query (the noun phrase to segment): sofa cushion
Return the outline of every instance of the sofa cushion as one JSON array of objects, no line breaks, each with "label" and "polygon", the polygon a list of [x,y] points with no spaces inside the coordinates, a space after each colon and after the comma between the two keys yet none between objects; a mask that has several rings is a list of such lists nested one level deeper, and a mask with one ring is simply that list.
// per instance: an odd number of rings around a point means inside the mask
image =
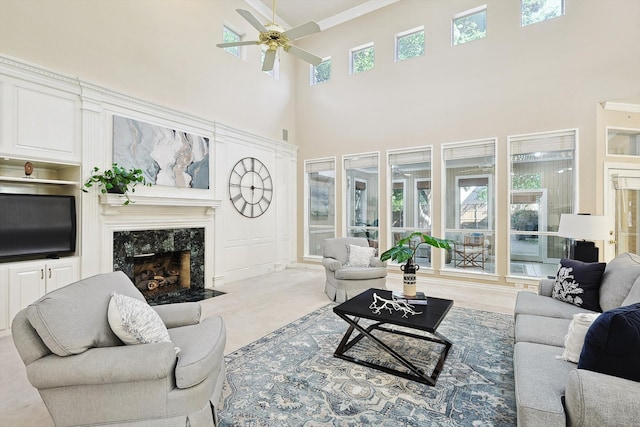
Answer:
[{"label": "sofa cushion", "polygon": [[126,344],[131,345],[158,342],[170,342],[170,338],[166,327],[157,312],[145,302],[113,292],[108,307],[108,322],[113,332]]},{"label": "sofa cushion", "polygon": [[31,324],[47,347],[55,354],[59,356],[65,356],[81,353],[92,347],[107,347],[121,345],[120,341],[110,328],[107,318],[108,305],[113,291],[144,301],[144,297],[122,271],[98,275],[84,279],[61,288],[47,294],[27,307],[27,316]]},{"label": "sofa cushion", "polygon": [[369,246],[365,247],[354,245],[349,245],[349,252],[348,261],[346,265],[353,267],[369,267],[371,259],[375,256],[376,249]]},{"label": "sofa cushion", "polygon": [[617,256],[608,263],[603,274],[600,290],[600,306],[603,311],[607,311],[621,306],[623,302],[628,295],[637,278],[640,277],[640,256],[629,253],[625,253]]},{"label": "sofa cushion", "polygon": [[566,418],[561,399],[564,394],[570,370],[575,369],[575,364],[556,358],[562,352],[562,348],[558,347],[526,342],[517,342],[514,348],[514,362],[515,394],[517,409],[518,426],[543,426],[548,427],[555,426],[566,427]]},{"label": "sofa cushion", "polygon": [[168,329],[172,343],[181,349],[175,370],[176,386],[182,389],[191,387],[202,382],[213,372],[217,372],[224,361],[223,355],[226,342],[226,332],[222,317],[207,317],[200,324]]},{"label": "sofa cushion", "polygon": [[348,246],[351,244],[365,247],[369,246],[367,239],[358,237],[348,237],[346,238],[328,238],[323,241],[323,257],[332,258],[337,260],[343,265],[347,263],[348,259]]},{"label": "sofa cushion", "polygon": [[387,271],[385,267],[349,267],[338,269],[335,273],[335,278],[342,280],[359,280],[374,279],[379,278],[386,277]]},{"label": "sofa cushion", "polygon": [[567,319],[571,320],[574,314],[588,312],[583,308],[554,299],[547,296],[538,295],[528,291],[520,291],[517,296],[516,300],[515,311],[516,319],[521,314],[526,314]]},{"label": "sofa cushion", "polygon": [[580,313],[574,315],[568,327],[567,333],[564,340],[564,350],[561,356],[562,359],[575,363],[578,363],[583,346],[586,334],[591,325],[600,314],[598,313]]},{"label": "sofa cushion", "polygon": [[514,329],[516,342],[523,342],[521,341],[550,345],[561,348],[564,344],[565,337],[571,320],[568,319],[524,314],[519,314]]},{"label": "sofa cushion", "polygon": [[585,369],[636,381],[640,381],[640,303],[629,306],[621,307],[605,312],[595,320],[587,332],[583,348],[578,365],[578,369]]},{"label": "sofa cushion", "polygon": [[604,263],[586,263],[581,261],[562,258],[557,273],[551,297],[593,311],[600,311],[599,298],[599,289],[601,284],[601,280],[606,264]]}]

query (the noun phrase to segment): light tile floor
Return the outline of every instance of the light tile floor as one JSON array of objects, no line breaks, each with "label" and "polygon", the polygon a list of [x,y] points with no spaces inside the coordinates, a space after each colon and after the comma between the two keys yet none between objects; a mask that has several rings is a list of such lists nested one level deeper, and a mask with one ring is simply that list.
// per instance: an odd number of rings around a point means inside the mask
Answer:
[{"label": "light tile floor", "polygon": [[[227,354],[331,302],[324,293],[324,269],[299,267],[254,278],[226,284],[218,289],[227,293],[202,302],[203,316],[221,315],[225,320],[227,331]],[[0,338],[0,426],[23,427],[52,427],[53,423],[38,393],[28,382],[25,369],[9,335]],[[453,299],[456,306],[512,314],[517,292],[512,289],[491,288],[484,286],[475,288],[470,284],[464,286],[427,283],[418,279],[418,290],[433,296]],[[393,290],[402,290],[402,276],[398,274],[389,274],[386,287]]]}]

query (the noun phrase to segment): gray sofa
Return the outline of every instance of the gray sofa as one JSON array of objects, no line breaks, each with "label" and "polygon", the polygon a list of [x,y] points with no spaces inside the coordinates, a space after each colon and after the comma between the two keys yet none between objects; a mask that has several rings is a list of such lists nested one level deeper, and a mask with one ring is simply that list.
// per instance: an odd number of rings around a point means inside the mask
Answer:
[{"label": "gray sofa", "polygon": [[[558,358],[563,353],[565,336],[573,315],[591,311],[551,298],[554,279],[543,279],[540,283],[539,294],[523,291],[518,294],[515,309],[515,329],[514,370],[518,426],[590,426],[597,427],[638,425],[640,418],[640,406],[638,402],[640,394],[640,383],[612,376],[577,368],[577,364]],[[616,257],[606,265],[599,292],[600,304],[603,311],[640,302],[640,256],[626,253]]]},{"label": "gray sofa", "polygon": [[[112,292],[145,301],[143,296],[123,272],[115,272],[95,276],[76,282],[47,294],[17,314],[12,324],[13,340],[25,364],[29,381],[39,392],[57,427],[107,425],[150,427],[207,427],[216,425],[216,407],[220,399],[225,376],[225,368],[223,355],[226,339],[224,322],[219,316],[200,320],[201,310],[199,303],[181,303],[153,307],[167,327],[171,342],[159,342],[125,346],[112,331],[107,318],[108,307]],[[180,349],[177,357],[175,346]]]}]

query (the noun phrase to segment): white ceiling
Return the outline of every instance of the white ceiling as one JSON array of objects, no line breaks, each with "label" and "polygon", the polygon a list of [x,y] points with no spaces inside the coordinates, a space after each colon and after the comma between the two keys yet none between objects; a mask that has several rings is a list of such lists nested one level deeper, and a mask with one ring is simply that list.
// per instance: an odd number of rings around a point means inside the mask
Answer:
[{"label": "white ceiling", "polygon": [[[276,22],[287,29],[311,21],[315,21],[324,29],[334,26],[398,1],[400,0],[276,0]],[[261,13],[270,23],[274,14],[272,13],[273,0],[244,0],[250,5]]]}]

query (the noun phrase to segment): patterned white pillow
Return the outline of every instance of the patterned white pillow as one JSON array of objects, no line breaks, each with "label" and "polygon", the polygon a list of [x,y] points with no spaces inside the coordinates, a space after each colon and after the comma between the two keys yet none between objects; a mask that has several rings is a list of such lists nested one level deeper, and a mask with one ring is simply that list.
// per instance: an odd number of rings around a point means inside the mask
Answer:
[{"label": "patterned white pillow", "polygon": [[171,342],[167,329],[160,317],[155,310],[145,302],[140,300],[116,293],[112,292],[108,308],[108,322],[113,332],[126,344],[138,344],[158,342]]},{"label": "patterned white pillow", "polygon": [[574,315],[569,325],[567,334],[564,341],[565,347],[561,359],[569,361],[574,363],[578,363],[584,344],[586,334],[591,325],[600,314],[601,313],[579,313]]},{"label": "patterned white pillow", "polygon": [[365,247],[353,245],[349,245],[349,255],[348,259],[347,266],[356,267],[369,267],[371,258],[375,255],[375,248],[369,247]]}]

